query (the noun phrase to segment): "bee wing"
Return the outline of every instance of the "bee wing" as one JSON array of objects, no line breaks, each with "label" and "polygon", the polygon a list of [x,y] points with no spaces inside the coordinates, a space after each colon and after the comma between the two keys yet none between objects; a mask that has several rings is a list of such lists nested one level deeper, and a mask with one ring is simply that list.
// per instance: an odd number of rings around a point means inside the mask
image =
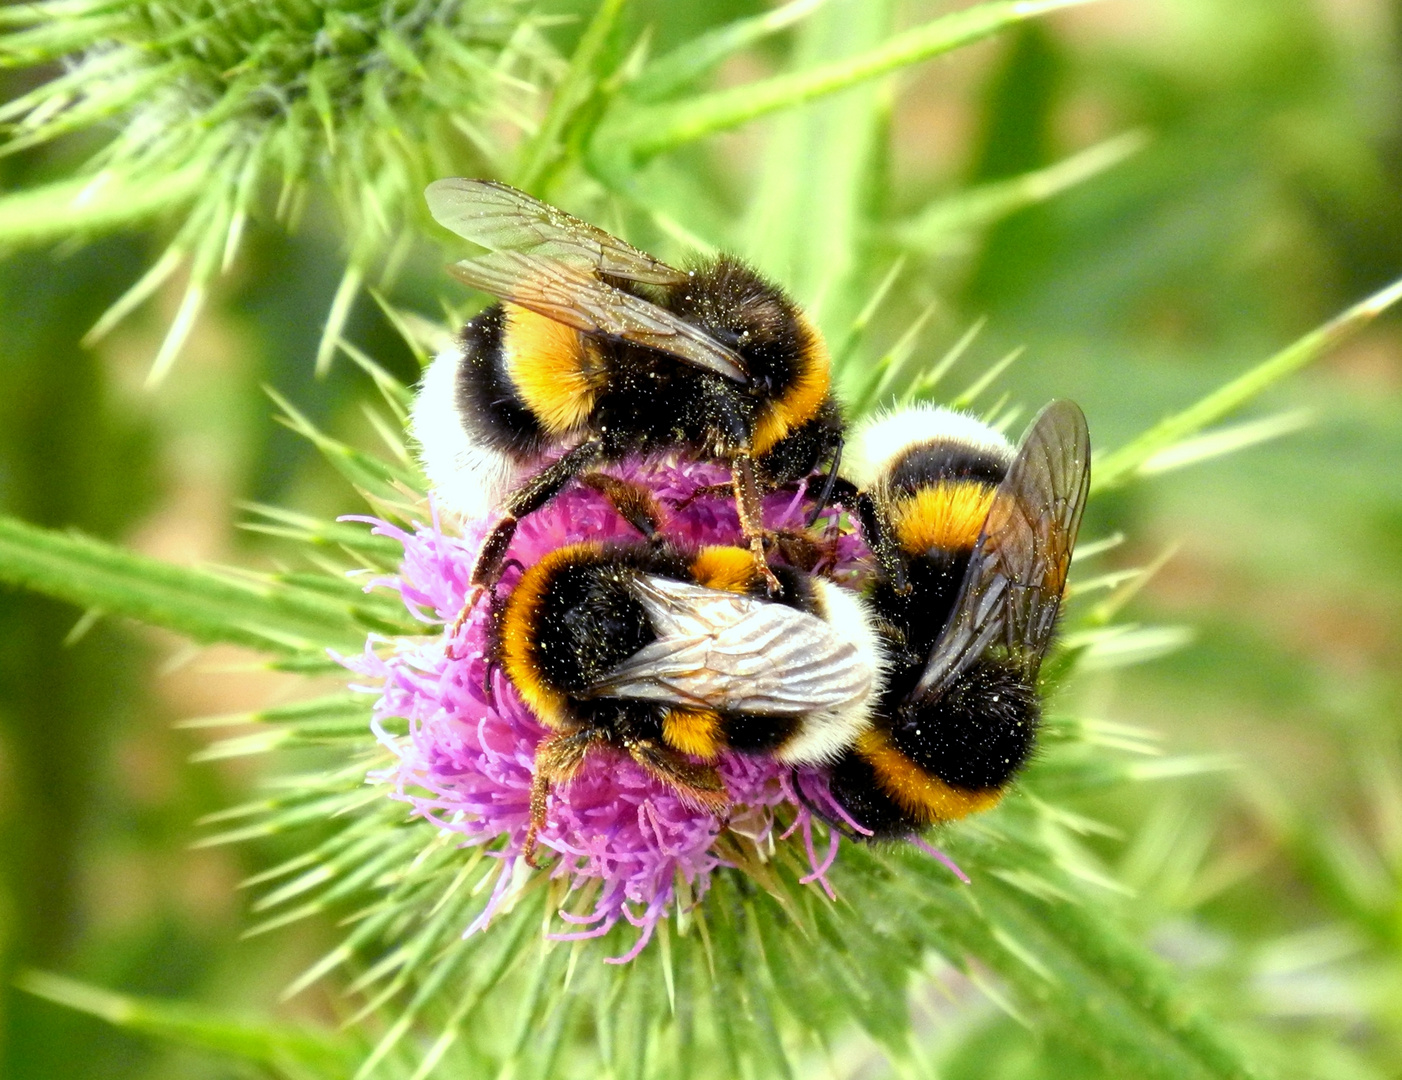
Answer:
[{"label": "bee wing", "polygon": [[685,281],[689,275],[649,256],[608,233],[509,186],[492,181],[454,178],[435,181],[424,192],[431,214],[440,225],[489,250],[491,254],[461,261],[449,270],[471,286],[585,332],[600,333],[654,348],[741,383],[747,380],[739,356],[699,329],[660,307],[608,284],[599,275],[659,285]]},{"label": "bee wing", "polygon": [[438,223],[462,237],[493,251],[515,251],[596,271],[617,278],[660,285],[681,282],[689,275],[669,266],[604,231],[505,184],[489,180],[450,178],[432,182],[424,192],[431,214]]},{"label": "bee wing", "polygon": [[1078,406],[1066,400],[1046,405],[1029,429],[1003,482],[999,485],[965,573],[953,615],[934,645],[924,673],[906,700],[938,698],[974,661],[991,649],[1000,649],[1033,682],[1052,637],[1089,484],[1090,445],[1085,417]]},{"label": "bee wing", "polygon": [[504,250],[461,261],[449,267],[450,272],[471,286],[581,331],[608,335],[655,349],[738,382],[748,381],[739,356],[695,326],[659,306],[608,284],[586,269],[567,263],[521,252]]},{"label": "bee wing", "polygon": [[873,672],[852,643],[842,640],[825,620],[785,605],[659,577],[639,575],[632,589],[646,610],[658,637],[615,669],[595,687],[595,694],[665,702],[718,710],[793,715],[835,709],[860,701],[872,688]]}]

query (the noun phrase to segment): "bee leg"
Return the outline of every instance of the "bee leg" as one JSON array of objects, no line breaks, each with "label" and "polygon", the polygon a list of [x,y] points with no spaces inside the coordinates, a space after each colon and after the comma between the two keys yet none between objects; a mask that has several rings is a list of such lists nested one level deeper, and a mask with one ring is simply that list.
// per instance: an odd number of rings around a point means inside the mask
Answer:
[{"label": "bee leg", "polygon": [[605,736],[595,728],[586,728],[580,731],[553,734],[543,738],[536,748],[529,806],[530,810],[530,821],[522,848],[522,856],[530,867],[538,868],[536,857],[539,830],[546,824],[549,794],[553,786],[567,782],[576,775],[584,763],[587,752],[595,743],[605,741]]},{"label": "bee leg", "polygon": [[589,440],[574,447],[559,459],[509,495],[502,508],[502,518],[485,539],[474,566],[471,580],[474,587],[490,586],[501,576],[505,555],[519,520],[542,507],[559,493],[568,482],[597,460],[603,451],[603,444],[597,440]]},{"label": "bee leg", "polygon": [[484,665],[481,689],[485,703],[492,708],[496,708],[496,701],[492,678],[501,665],[496,658],[489,658]]},{"label": "bee leg", "polygon": [[686,509],[694,502],[702,498],[724,496],[733,497],[734,487],[732,481],[727,483],[704,485],[696,488],[688,495],[683,498],[672,503],[674,509],[681,511]]},{"label": "bee leg", "polygon": [[649,490],[642,486],[601,472],[589,472],[579,476],[580,483],[604,496],[614,508],[617,513],[649,540],[656,540],[662,525],[663,512],[658,502]]},{"label": "bee leg", "polygon": [[464,659],[466,655],[457,653],[455,645],[458,636],[467,622],[482,596],[488,590],[483,586],[475,585],[470,587],[463,605],[457,616],[447,631],[444,652],[447,658],[454,661]]},{"label": "bee leg", "polygon": [[448,631],[446,651],[449,659],[462,659],[455,653],[453,644],[484,594],[491,590],[503,571],[505,554],[513,538],[518,522],[518,516],[508,512],[496,524],[483,541],[473,568],[468,591],[461,609]]},{"label": "bee leg", "polygon": [[875,501],[865,492],[856,497],[856,509],[861,525],[863,536],[879,567],[897,593],[904,595],[910,591],[910,586],[906,578],[904,563],[890,529],[886,527]]},{"label": "bee leg", "polygon": [[521,854],[527,865],[533,869],[540,868],[536,857],[538,846],[538,833],[545,823],[550,787],[550,781],[537,765],[537,770],[533,776],[529,800],[530,820],[524,840]]},{"label": "bee leg", "polygon": [[838,436],[831,463],[817,501],[806,523],[807,527],[811,528],[824,511],[831,505],[830,501],[833,496],[834,488],[838,481],[838,473],[845,443],[841,436]]},{"label": "bee leg", "polygon": [[765,535],[762,504],[752,456],[746,452],[735,456],[733,467],[733,480],[737,508],[742,533],[747,540],[755,562],[757,572],[765,579],[771,597],[782,591],[780,583],[768,565],[765,552]]},{"label": "bee leg", "polygon": [[729,795],[715,767],[695,764],[654,739],[633,739],[624,744],[634,760],[648,772],[664,783],[686,802],[696,808],[715,814],[723,813],[729,807]]},{"label": "bee leg", "polygon": [[558,460],[528,481],[509,496],[502,509],[502,516],[485,538],[475,561],[470,579],[470,588],[463,607],[449,631],[447,652],[450,658],[455,658],[451,644],[456,638],[484,593],[496,583],[505,568],[505,557],[520,519],[540,508],[561,491],[568,482],[595,461],[603,453],[603,444],[597,440],[589,440],[574,447]]},{"label": "bee leg", "polygon": [[[489,707],[496,708],[496,702],[493,684],[493,676],[501,666],[500,658],[496,647],[490,647],[486,653],[481,683],[483,698]],[[502,615],[501,596],[493,589],[490,594],[489,617],[491,625],[486,639],[494,645],[499,642],[498,629]],[[508,561],[507,565],[515,564],[521,566],[515,559]],[[453,659],[462,659],[459,657],[449,657]]]}]

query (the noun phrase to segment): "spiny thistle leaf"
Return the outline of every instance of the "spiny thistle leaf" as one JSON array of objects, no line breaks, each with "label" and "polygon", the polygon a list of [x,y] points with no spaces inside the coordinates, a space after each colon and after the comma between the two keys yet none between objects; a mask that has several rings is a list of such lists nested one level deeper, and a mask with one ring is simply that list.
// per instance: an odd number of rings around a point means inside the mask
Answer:
[{"label": "spiny thistle leaf", "polygon": [[673,96],[709,73],[726,59],[747,47],[800,22],[825,5],[830,0],[790,0],[790,2],[765,13],[737,20],[695,38],[647,64],[638,75],[628,81],[626,89],[629,97],[636,102],[650,102]]},{"label": "spiny thistle leaf", "polygon": [[1163,420],[1127,445],[1097,458],[1092,473],[1092,491],[1102,491],[1119,485],[1138,473],[1145,464],[1170,452],[1214,422],[1223,418],[1285,377],[1323,355],[1366,326],[1402,298],[1402,281],[1398,281],[1376,292],[1186,409]]},{"label": "spiny thistle leaf", "polygon": [[52,239],[138,222],[162,210],[183,219],[162,266],[166,275],[184,263],[191,267],[184,303],[152,370],[155,379],[168,370],[191,328],[211,283],[234,259],[249,215],[264,209],[292,221],[315,184],[330,189],[345,221],[350,261],[317,356],[324,365],[367,270],[414,213],[425,183],[475,162],[477,171],[493,171],[497,162],[482,163],[483,129],[490,124],[533,125],[520,95],[547,84],[556,59],[522,0],[456,0],[427,6],[402,0],[373,5],[353,0],[306,6],[255,0],[230,13],[202,0],[45,0],[6,9],[0,41],[0,66],[68,65],[68,69],[0,109],[7,137],[0,151],[11,153],[81,131],[115,132],[74,179],[0,196],[0,245]]},{"label": "spiny thistle leaf", "polygon": [[562,163],[566,145],[574,139],[583,139],[586,128],[592,127],[593,117],[585,113],[597,94],[614,57],[610,45],[626,0],[602,0],[589,25],[582,36],[556,89],[545,117],[535,135],[523,150],[516,181],[525,190],[535,190],[545,185]]},{"label": "spiny thistle leaf", "polygon": [[55,183],[44,187],[8,193],[0,201],[0,237],[11,243],[35,243],[86,231],[98,232],[141,221],[187,201],[206,180],[202,163],[152,179],[135,180],[109,172]]},{"label": "spiny thistle leaf", "polygon": [[237,577],[211,570],[179,567],[73,533],[45,530],[13,519],[0,517],[0,580],[90,608],[164,627],[203,643],[228,642],[276,652],[323,651],[328,647],[359,649],[367,630],[389,632],[406,627],[403,619],[387,622],[379,605],[366,605],[364,597],[341,599],[272,578]]},{"label": "spiny thistle leaf", "polygon": [[[755,264],[785,283],[823,328],[850,327],[854,313],[845,308],[860,266],[864,243],[864,214],[882,164],[881,132],[888,112],[886,97],[878,87],[868,86],[777,118],[766,149],[759,184],[749,206],[744,229],[745,251]],[[831,5],[810,16],[798,30],[794,62],[805,66],[857,54],[887,37],[895,17],[894,4],[884,0]],[[791,166],[796,159],[807,163],[801,174]]]},{"label": "spiny thistle leaf", "polygon": [[927,256],[938,254],[958,236],[986,228],[1018,211],[1045,201],[1118,165],[1147,145],[1150,137],[1144,132],[1130,131],[1097,144],[1046,167],[1004,180],[994,181],[933,202],[912,219],[892,226],[891,234],[900,245]]}]

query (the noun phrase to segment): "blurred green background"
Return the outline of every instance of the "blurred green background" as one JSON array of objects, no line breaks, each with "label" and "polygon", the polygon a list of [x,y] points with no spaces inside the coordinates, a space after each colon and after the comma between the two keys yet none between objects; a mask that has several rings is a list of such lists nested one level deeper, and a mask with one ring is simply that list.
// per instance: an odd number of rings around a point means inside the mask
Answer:
[{"label": "blurred green background", "polygon": [[[1117,0],[1054,16],[909,72],[893,84],[874,205],[894,222],[959,189],[1036,169],[1127,130],[1149,135],[1143,150],[1073,189],[976,232],[932,233],[916,246],[876,332],[890,342],[934,300],[919,348],[935,358],[980,317],[989,321],[951,384],[957,388],[1016,345],[1027,350],[999,383],[1027,405],[1066,395],[1086,407],[1097,447],[1113,448],[1402,272],[1402,6],[1382,0]],[[1256,414],[1307,409],[1303,429],[1275,442],[1100,500],[1086,535],[1126,534],[1114,566],[1169,558],[1126,611],[1131,620],[1191,627],[1188,645],[1149,664],[1097,672],[1077,684],[1092,716],[1156,728],[1171,751],[1234,754],[1234,770],[1138,786],[1084,805],[1122,830],[1102,851],[1140,896],[1127,910],[1183,969],[1258,1037],[1298,1042],[1301,1075],[1402,1077],[1402,413],[1402,323],[1389,318],[1269,395]],[[33,965],[106,986],[260,1011],[335,932],[310,924],[249,940],[238,882],[277,853],[266,847],[193,851],[197,818],[246,796],[255,770],[186,763],[201,741],[175,721],[258,706],[306,691],[301,681],[260,671],[233,649],[190,654],[175,638],[100,621],[85,633],[76,610],[31,595],[0,592],[0,979]],[[0,261],[0,511],[48,526],[75,526],[165,558],[270,565],[277,547],[237,529],[241,500],[354,512],[356,499],[300,441],[273,422],[265,382],[330,429],[370,446],[374,437],[359,407],[368,385],[343,359],[320,381],[311,364],[344,255],[332,215],[313,208],[293,237],[259,222],[166,385],[148,393],[141,382],[180,294],[163,294],[94,350],[79,339],[159,250],[160,236],[129,235]],[[240,1076],[215,1060],[157,1046],[0,986],[0,1076],[19,1078]],[[984,1009],[940,1010],[929,1035],[950,1076],[991,1074],[1028,1050]],[[771,122],[761,121],[676,159],[733,214],[754,194]],[[765,5],[748,0],[651,1],[630,13],[661,49]],[[406,380],[414,378],[410,354],[365,300],[346,335]],[[0,161],[5,189],[60,172],[81,148],[65,146]],[[399,283],[397,301],[434,315],[441,286],[432,260]],[[721,69],[732,82],[783,61],[784,38]],[[313,990],[285,1007],[289,1014],[335,1017],[335,1000]],[[864,255],[878,279],[898,253],[878,236]],[[11,98],[43,73],[6,73],[0,92]],[[804,292],[814,268],[769,266]],[[824,297],[824,314],[860,307],[861,297]],[[565,51],[578,23],[552,29]]]}]

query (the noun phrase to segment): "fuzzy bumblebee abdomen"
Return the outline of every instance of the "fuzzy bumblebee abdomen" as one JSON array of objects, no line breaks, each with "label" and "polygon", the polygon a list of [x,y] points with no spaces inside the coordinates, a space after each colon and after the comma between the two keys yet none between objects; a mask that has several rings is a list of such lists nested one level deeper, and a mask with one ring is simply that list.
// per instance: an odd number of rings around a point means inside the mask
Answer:
[{"label": "fuzzy bumblebee abdomen", "polygon": [[518,306],[504,304],[506,316],[502,339],[507,374],[521,399],[547,432],[554,435],[562,435],[580,429],[592,415],[599,392],[607,382],[597,348],[576,329]]},{"label": "fuzzy bumblebee abdomen", "polygon": [[951,784],[922,768],[893,744],[888,733],[874,729],[865,733],[858,739],[856,751],[872,768],[878,785],[914,822],[922,825],[954,820],[991,808],[1002,798],[1002,788],[970,789]]}]

